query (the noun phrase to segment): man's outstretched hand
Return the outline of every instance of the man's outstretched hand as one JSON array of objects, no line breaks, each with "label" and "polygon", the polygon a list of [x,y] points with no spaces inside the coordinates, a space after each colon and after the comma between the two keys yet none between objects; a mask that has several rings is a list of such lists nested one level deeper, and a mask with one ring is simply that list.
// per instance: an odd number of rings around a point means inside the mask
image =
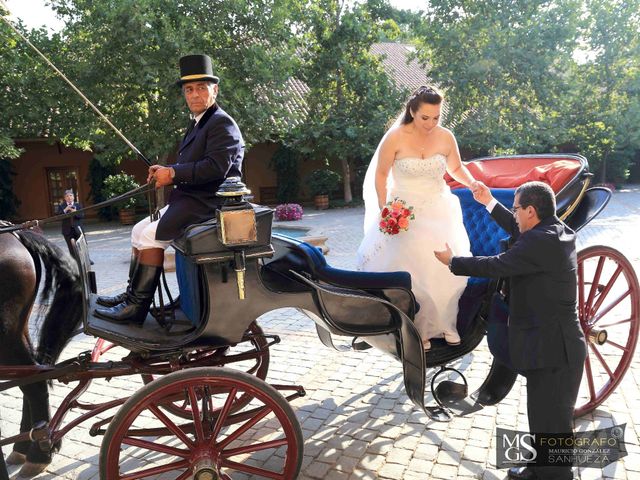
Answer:
[{"label": "man's outstretched hand", "polygon": [[453,256],[453,253],[448,243],[445,243],[446,249],[441,251],[434,251],[434,254],[439,261],[444,264],[448,266]]}]

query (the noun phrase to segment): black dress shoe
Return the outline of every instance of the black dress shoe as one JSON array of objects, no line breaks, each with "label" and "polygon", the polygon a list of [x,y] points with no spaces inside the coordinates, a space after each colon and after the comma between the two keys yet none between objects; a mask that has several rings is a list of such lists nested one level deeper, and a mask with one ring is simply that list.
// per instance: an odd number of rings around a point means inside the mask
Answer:
[{"label": "black dress shoe", "polygon": [[527,467],[511,467],[508,472],[508,478],[518,480],[532,480],[537,479],[537,475],[531,468]]}]

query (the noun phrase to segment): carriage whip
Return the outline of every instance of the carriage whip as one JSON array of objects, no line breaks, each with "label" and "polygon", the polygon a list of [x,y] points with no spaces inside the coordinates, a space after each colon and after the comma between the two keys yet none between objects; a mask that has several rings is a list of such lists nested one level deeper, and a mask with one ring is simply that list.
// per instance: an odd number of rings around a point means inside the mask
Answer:
[{"label": "carriage whip", "polygon": [[[153,165],[139,150],[95,105],[81,92],[79,88],[64,75],[46,56],[22,34],[5,16],[0,14],[0,18],[25,42],[73,89],[85,102],[89,106],[97,113],[100,117],[131,149],[135,154],[149,166]],[[8,8],[1,1],[0,3],[8,12]]]}]

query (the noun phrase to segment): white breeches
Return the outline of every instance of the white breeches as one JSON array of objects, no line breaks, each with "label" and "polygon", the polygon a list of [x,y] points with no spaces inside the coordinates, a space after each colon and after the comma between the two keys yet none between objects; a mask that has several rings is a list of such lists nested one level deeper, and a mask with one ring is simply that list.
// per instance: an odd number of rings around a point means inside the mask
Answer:
[{"label": "white breeches", "polygon": [[[159,248],[166,249],[171,244],[171,240],[167,241],[162,241],[156,240],[156,231],[159,220],[151,221],[148,215],[144,219],[135,224],[131,233],[131,241],[132,247],[141,250],[153,248]],[[167,205],[159,211],[160,217],[165,213],[169,206]]]}]

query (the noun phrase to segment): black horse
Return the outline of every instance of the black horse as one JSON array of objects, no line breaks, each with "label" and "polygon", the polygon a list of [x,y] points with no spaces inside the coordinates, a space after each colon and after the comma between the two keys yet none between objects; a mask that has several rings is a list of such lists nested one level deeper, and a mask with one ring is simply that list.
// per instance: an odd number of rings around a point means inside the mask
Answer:
[{"label": "black horse", "polygon": [[[54,364],[80,322],[82,314],[82,289],[76,262],[66,253],[40,235],[30,231],[20,231],[13,233],[0,233],[0,346],[0,366]],[[24,396],[20,432],[28,432],[35,426],[46,425],[50,419],[49,397],[46,381],[20,386]],[[6,460],[8,464],[23,464],[20,476],[32,476],[45,469],[50,461],[55,446],[28,441],[14,443],[13,451]],[[41,278],[44,274],[40,303],[49,305],[43,319],[38,316],[33,326],[39,333],[38,345],[34,348],[29,335],[29,318],[37,296]],[[0,479],[6,472],[3,458],[0,464]]]}]

